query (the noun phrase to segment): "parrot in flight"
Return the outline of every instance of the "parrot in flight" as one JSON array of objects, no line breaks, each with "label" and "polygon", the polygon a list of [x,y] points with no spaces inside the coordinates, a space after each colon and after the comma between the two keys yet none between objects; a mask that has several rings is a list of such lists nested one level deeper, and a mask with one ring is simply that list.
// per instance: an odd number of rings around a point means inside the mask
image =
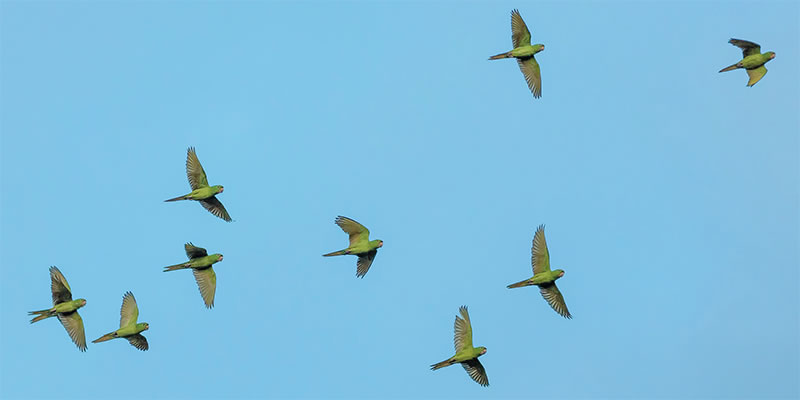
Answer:
[{"label": "parrot in flight", "polygon": [[194,200],[199,201],[204,208],[214,215],[230,223],[231,218],[222,203],[217,199],[216,195],[223,192],[224,189],[222,185],[209,186],[206,174],[199,160],[193,147],[189,147],[187,151],[186,170],[188,178],[192,191],[191,193],[166,200],[164,202],[171,202],[181,200]]},{"label": "parrot in flight", "polygon": [[70,286],[64,276],[57,267],[53,266],[50,269],[53,308],[29,312],[29,315],[38,315],[29,322],[34,323],[50,317],[57,316],[69,335],[80,351],[84,352],[87,348],[83,322],[77,310],[86,305],[86,300],[81,298],[73,300]]},{"label": "parrot in flight", "polygon": [[482,386],[488,386],[489,384],[485,369],[477,358],[485,354],[488,350],[484,347],[473,347],[472,336],[472,329],[469,314],[466,306],[461,306],[459,310],[462,317],[456,316],[454,327],[454,345],[456,353],[453,357],[438,363],[431,365],[431,369],[435,370],[452,365],[456,363],[460,363],[472,379]]},{"label": "parrot in flight", "polygon": [[101,337],[91,343],[97,343],[106,341],[117,338],[122,338],[127,339],[132,346],[140,350],[144,351],[148,350],[149,346],[146,338],[140,333],[149,329],[149,323],[137,323],[139,311],[136,301],[132,293],[129,291],[124,294],[120,313],[121,317],[120,322],[120,328]]},{"label": "parrot in flight", "polygon": [[538,286],[543,297],[556,312],[567,319],[571,319],[572,317],[568,310],[562,295],[554,282],[565,275],[562,269],[550,270],[550,262],[549,253],[545,239],[544,230],[544,225],[540,225],[537,229],[534,236],[532,247],[532,262],[534,277],[509,285],[508,288],[514,288],[534,285]]},{"label": "parrot in flight", "polygon": [[190,261],[165,267],[163,272],[173,271],[183,269],[191,268],[194,275],[201,295],[207,308],[213,308],[214,304],[216,285],[216,275],[212,267],[212,265],[223,260],[223,256],[219,254],[208,255],[206,249],[194,246],[192,243],[185,243],[185,252]]},{"label": "parrot in flight", "polygon": [[345,249],[329,253],[322,255],[326,257],[352,254],[358,256],[356,277],[363,278],[370,268],[377,253],[377,249],[383,246],[383,240],[369,240],[369,230],[358,222],[349,218],[342,216],[338,216],[334,221],[343,231],[349,235],[349,246]]},{"label": "parrot in flight", "polygon": [[719,71],[720,73],[742,68],[746,69],[749,79],[747,86],[751,87],[764,77],[763,76],[768,72],[764,65],[776,57],[775,52],[770,51],[762,54],[760,45],[749,41],[737,39],[730,39],[729,43],[742,49],[744,58],[740,61]]},{"label": "parrot in flight", "polygon": [[541,82],[540,67],[534,56],[536,54],[544,50],[544,44],[537,44],[531,45],[531,35],[518,10],[514,9],[511,13],[511,25],[513,50],[495,55],[488,59],[493,60],[508,58],[515,58],[532,94],[536,98],[541,98]]}]

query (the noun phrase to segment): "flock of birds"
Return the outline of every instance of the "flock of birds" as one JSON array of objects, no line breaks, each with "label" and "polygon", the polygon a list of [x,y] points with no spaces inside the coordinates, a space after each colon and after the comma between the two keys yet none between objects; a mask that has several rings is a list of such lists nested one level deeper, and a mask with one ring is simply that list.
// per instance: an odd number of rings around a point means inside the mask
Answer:
[{"label": "flock of birds", "polygon": [[[83,298],[73,300],[71,289],[65,277],[57,267],[53,266],[50,270],[53,307],[28,313],[34,316],[32,323],[51,317],[57,317],[65,328],[72,340],[82,352],[87,349],[83,322],[77,310],[87,304]],[[507,288],[513,288],[536,285],[552,309],[568,320],[572,317],[555,282],[566,273],[560,269],[551,270],[549,255],[544,233],[544,226],[540,225],[534,235],[532,247],[533,277],[511,284]],[[543,44],[531,44],[531,34],[517,9],[510,12],[513,50],[490,57],[490,60],[515,58],[533,96],[537,98],[541,97],[541,82],[540,67],[534,56],[545,49]],[[488,350],[483,346],[474,347],[472,341],[472,328],[467,307],[461,306],[454,322],[454,337],[455,355],[431,366],[433,370],[460,363],[474,381],[483,386],[488,386],[489,382],[484,368],[478,358]],[[191,193],[164,201],[195,200],[214,215],[230,223],[231,217],[216,195],[222,193],[224,189],[221,185],[209,185],[206,174],[193,147],[187,150],[186,170]],[[349,217],[338,216],[334,222],[349,236],[349,246],[345,249],[328,253],[322,256],[354,255],[358,257],[356,277],[364,278],[384,241],[369,239],[369,229]],[[212,265],[223,260],[222,254],[209,255],[205,249],[186,242],[185,249],[189,261],[165,267],[164,272],[191,268],[206,308],[213,308],[216,288],[216,276]],[[149,349],[147,340],[141,333],[149,328],[149,324],[137,322],[139,312],[133,293],[127,291],[123,297],[119,328],[93,341],[97,343],[123,337],[139,350]],[[775,52],[762,53],[759,44],[743,40],[730,39],[729,43],[742,49],[744,59],[719,71],[723,72],[744,68],[749,76],[748,86],[754,86],[766,73],[765,63],[775,58]]]}]

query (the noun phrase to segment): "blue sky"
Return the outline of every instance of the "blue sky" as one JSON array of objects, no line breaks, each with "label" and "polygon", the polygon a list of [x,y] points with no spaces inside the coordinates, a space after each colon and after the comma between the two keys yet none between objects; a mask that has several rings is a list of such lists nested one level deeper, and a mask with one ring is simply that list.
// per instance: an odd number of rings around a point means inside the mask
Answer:
[{"label": "blue sky", "polygon": [[[189,2],[34,2],[0,1],[0,203],[0,397],[7,398],[499,398],[793,398],[800,396],[799,338],[800,94],[798,6],[797,2]],[[151,349],[141,353],[122,340],[97,344],[80,353],[54,318],[30,326],[26,312],[50,305],[48,266],[57,265],[87,304],[81,311],[89,341],[117,327],[122,294],[135,293]],[[553,266],[567,271],[558,284],[575,319],[566,321],[550,309],[535,288],[509,290],[504,286],[531,276],[530,247],[535,227],[544,222]],[[534,100],[513,60],[487,61],[488,56],[511,49],[509,11],[518,7],[536,42],[548,46],[537,56],[542,68],[543,98]],[[458,365],[433,372],[427,367],[452,355],[453,318],[461,304],[469,305],[476,344],[489,348],[481,358],[492,386],[480,388]],[[189,192],[183,164],[188,146],[195,146],[212,184],[226,185],[221,199],[236,222],[226,223],[192,203],[163,203],[165,199]],[[321,258],[321,254],[346,247],[347,238],[332,221],[338,215],[353,217],[386,242],[365,279],[355,279],[355,257]],[[206,310],[189,271],[164,274],[161,267],[183,261],[187,241],[225,255],[217,270],[216,308]],[[745,71],[716,72],[740,59],[741,51],[727,43],[730,37],[752,40],[777,53],[763,81],[748,89]]]}]

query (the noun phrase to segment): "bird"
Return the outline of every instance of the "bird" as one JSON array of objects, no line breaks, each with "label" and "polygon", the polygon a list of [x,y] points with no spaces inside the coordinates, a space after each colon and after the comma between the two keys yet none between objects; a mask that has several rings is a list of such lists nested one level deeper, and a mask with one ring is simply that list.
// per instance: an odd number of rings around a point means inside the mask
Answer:
[{"label": "bird", "polygon": [[485,369],[477,358],[487,353],[486,347],[473,347],[472,336],[472,329],[467,307],[462,305],[459,310],[462,317],[456,316],[454,327],[454,345],[456,353],[454,356],[438,363],[431,365],[431,369],[435,370],[452,365],[459,362],[473,380],[482,386],[488,386],[489,384]]},{"label": "bird", "polygon": [[719,71],[720,73],[737,69],[742,68],[746,69],[749,79],[747,86],[751,87],[764,77],[767,71],[764,65],[776,56],[775,52],[770,51],[762,54],[760,45],[749,41],[731,38],[729,43],[742,49],[744,58],[740,61]]},{"label": "bird", "polygon": [[124,293],[120,314],[120,328],[105,335],[91,342],[97,343],[106,341],[117,338],[126,338],[132,346],[140,350],[145,351],[149,349],[147,339],[140,333],[149,329],[149,323],[137,323],[139,312],[135,298],[131,291]]},{"label": "bird", "polygon": [[544,44],[537,44],[531,45],[531,35],[527,27],[518,10],[514,9],[511,13],[511,25],[513,50],[495,55],[488,59],[493,60],[508,58],[516,58],[520,69],[524,76],[530,90],[535,98],[541,98],[541,82],[540,67],[534,56],[536,54],[544,50]]},{"label": "bird", "polygon": [[349,246],[345,249],[328,253],[322,256],[327,257],[352,254],[358,256],[356,276],[362,278],[366,275],[377,253],[377,249],[383,246],[383,240],[369,240],[369,230],[358,222],[347,217],[341,216],[337,216],[335,222],[343,231],[349,235]]},{"label": "bird", "polygon": [[53,306],[52,308],[36,311],[32,311],[27,314],[32,315],[38,315],[29,322],[32,323],[37,322],[50,317],[57,316],[72,340],[81,352],[85,352],[87,348],[83,321],[77,310],[86,305],[86,300],[81,298],[73,300],[70,286],[64,276],[57,267],[51,266],[49,270],[51,279],[51,287]]},{"label": "bird", "polygon": [[196,154],[194,147],[189,147],[187,151],[186,169],[187,175],[192,191],[191,193],[166,200],[164,202],[170,202],[182,200],[194,200],[199,201],[204,208],[214,215],[230,223],[231,218],[227,211],[216,195],[222,193],[225,188],[221,185],[209,186],[206,174]]},{"label": "bird", "polygon": [[562,295],[555,283],[556,280],[564,276],[564,272],[562,269],[550,270],[550,259],[544,232],[544,225],[540,225],[537,229],[534,236],[532,247],[532,262],[534,277],[506,286],[509,288],[514,288],[534,285],[538,286],[543,297],[556,312],[567,319],[571,319],[572,317],[566,305]]},{"label": "bird", "polygon": [[190,260],[187,262],[165,267],[163,272],[191,268],[195,278],[201,295],[207,308],[213,308],[214,304],[216,285],[216,275],[212,267],[212,265],[223,260],[223,254],[216,254],[208,255],[206,249],[194,246],[191,242],[185,244],[185,251],[187,256]]}]

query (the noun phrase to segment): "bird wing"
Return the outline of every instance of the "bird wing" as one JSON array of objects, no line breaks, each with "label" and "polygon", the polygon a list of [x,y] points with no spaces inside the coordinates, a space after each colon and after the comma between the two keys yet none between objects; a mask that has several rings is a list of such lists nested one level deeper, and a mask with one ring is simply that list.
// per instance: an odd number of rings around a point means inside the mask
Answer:
[{"label": "bird wing", "polygon": [[461,363],[461,364],[472,379],[476,382],[482,386],[488,386],[489,384],[485,369],[484,368],[477,358],[475,358]]},{"label": "bird wing", "polygon": [[137,304],[135,299],[132,293],[129,291],[124,294],[121,308],[120,312],[121,316],[120,323],[120,328],[136,324],[138,317],[139,312]]},{"label": "bird wing", "polygon": [[216,277],[215,273],[211,267],[201,269],[193,269],[194,276],[196,280],[199,290],[207,308],[213,308],[215,295],[216,283]]},{"label": "bird wing", "polygon": [[550,271],[549,253],[546,242],[544,232],[544,225],[540,225],[537,229],[532,244],[532,263],[534,275],[541,273]]},{"label": "bird wing", "polygon": [[473,349],[472,340],[472,330],[467,308],[466,306],[461,306],[459,310],[463,318],[456,316],[454,324],[454,345],[456,353],[465,349]]},{"label": "bird wing", "polygon": [[377,253],[377,248],[366,253],[358,255],[357,268],[357,277],[363,278],[368,271],[373,262],[374,259]]},{"label": "bird wing", "polygon": [[231,218],[225,208],[222,204],[215,196],[210,197],[210,198],[199,201],[203,207],[214,215],[230,223]]},{"label": "bird wing", "polygon": [[208,183],[206,174],[197,156],[194,148],[190,147],[187,151],[186,169],[188,180],[193,191],[199,188],[209,186]]},{"label": "bird wing", "polygon": [[540,285],[540,292],[545,300],[548,302],[552,309],[562,316],[566,318],[571,319],[572,318],[565,303],[564,299],[561,293],[557,287],[555,283],[544,285]]},{"label": "bird wing", "polygon": [[746,69],[749,79],[747,86],[750,87],[754,85],[763,78],[763,76],[768,72],[764,65],[754,69]]},{"label": "bird wing", "polygon": [[52,300],[54,305],[72,300],[71,290],[66,279],[57,267],[53,266],[50,268]]},{"label": "bird wing", "polygon": [[517,59],[519,67],[524,76],[528,86],[535,98],[541,98],[541,81],[540,68],[538,63],[532,55],[531,57],[523,59]]},{"label": "bird wing", "polygon": [[60,321],[73,341],[81,351],[86,351],[86,342],[84,330],[84,325],[82,319],[76,310],[69,313],[62,313],[58,315]]},{"label": "bird wing", "polygon": [[138,333],[127,337],[126,338],[132,346],[140,350],[145,351],[149,349],[149,346],[146,338],[142,335]]},{"label": "bird wing", "polygon": [[194,246],[191,242],[185,244],[185,251],[187,256],[190,260],[197,258],[205,257],[208,255],[206,249]]},{"label": "bird wing", "polygon": [[511,13],[512,44],[514,48],[531,44],[531,35],[527,27],[518,10],[514,9]]},{"label": "bird wing", "polygon": [[358,244],[369,241],[369,230],[358,222],[349,218],[342,216],[337,216],[335,222],[343,231],[349,235],[350,247],[352,247]]},{"label": "bird wing", "polygon": [[743,50],[743,58],[754,54],[761,54],[760,45],[749,41],[736,39],[730,39],[729,43]]}]

